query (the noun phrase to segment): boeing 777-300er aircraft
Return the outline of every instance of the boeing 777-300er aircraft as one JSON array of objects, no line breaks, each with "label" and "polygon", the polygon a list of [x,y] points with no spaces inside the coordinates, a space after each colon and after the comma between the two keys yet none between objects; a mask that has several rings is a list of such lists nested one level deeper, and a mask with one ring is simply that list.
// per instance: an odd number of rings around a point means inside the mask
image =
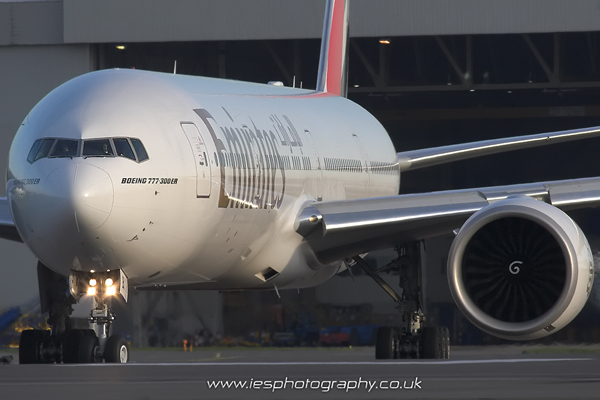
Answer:
[{"label": "boeing 777-300er aircraft", "polygon": [[[112,295],[128,296],[128,285],[139,289],[270,290],[312,287],[353,266],[359,265],[399,304],[403,325],[379,328],[377,335],[376,358],[449,358],[449,329],[426,325],[421,287],[423,239],[456,232],[449,255],[448,280],[456,304],[472,323],[491,335],[514,340],[541,338],[566,326],[584,306],[594,281],[591,249],[581,229],[561,210],[594,206],[600,202],[600,178],[559,181],[398,196],[401,172],[487,154],[600,136],[600,127],[493,140],[397,153],[382,125],[364,109],[345,98],[348,0],[330,0],[327,4],[316,91],[261,84],[133,70],[104,70],[86,74],[57,87],[34,107],[18,129],[10,150],[6,198],[0,198],[0,237],[24,242],[37,258],[42,311],[48,312],[51,331],[27,330],[21,334],[19,354],[21,363],[54,363],[127,362],[129,351],[125,339],[109,333],[114,316],[105,300]],[[401,284],[396,292],[360,256],[380,248],[396,248],[400,256],[385,268],[398,271]],[[73,329],[69,321],[72,305],[88,294],[95,299],[90,319],[93,330]]]}]

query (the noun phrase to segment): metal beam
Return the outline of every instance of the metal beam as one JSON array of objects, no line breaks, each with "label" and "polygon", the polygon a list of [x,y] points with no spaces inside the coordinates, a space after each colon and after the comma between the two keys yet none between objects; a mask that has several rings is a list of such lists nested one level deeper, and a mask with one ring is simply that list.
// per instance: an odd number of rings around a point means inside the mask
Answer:
[{"label": "metal beam", "polygon": [[283,74],[286,81],[286,86],[292,86],[293,81],[292,77],[285,66],[281,59],[277,53],[273,48],[269,41],[263,41],[263,43],[269,53],[275,62],[279,69],[282,74]]},{"label": "metal beam", "polygon": [[554,66],[554,74],[559,82],[560,80],[561,73],[560,62],[560,37],[559,33],[554,33],[553,35],[554,63],[553,68]]},{"label": "metal beam", "polygon": [[374,111],[373,114],[379,121],[397,121],[420,120],[430,121],[433,120],[462,120],[485,119],[508,119],[541,118],[580,117],[596,117],[600,116],[600,106],[569,106],[565,107],[505,107],[483,108],[451,108],[419,109],[406,109],[384,110]]},{"label": "metal beam", "polygon": [[387,73],[389,65],[388,64],[388,54],[389,44],[380,43],[379,48],[379,76],[382,84],[384,87],[387,83]]},{"label": "metal beam", "polygon": [[544,59],[532,41],[528,34],[523,34],[522,36],[528,46],[534,55],[534,56],[540,65],[543,69],[547,76],[549,81],[554,84],[559,83],[558,77],[549,67]]},{"label": "metal beam", "polygon": [[591,81],[589,82],[565,82],[553,83],[549,82],[539,83],[523,83],[489,84],[473,84],[469,86],[465,85],[426,85],[404,86],[368,87],[349,88],[349,93],[388,93],[444,91],[495,90],[502,90],[507,91],[511,90],[534,89],[545,90],[543,89],[558,90],[563,90],[583,88],[600,88],[600,81]]},{"label": "metal beam", "polygon": [[462,84],[463,85],[469,87],[472,83],[472,76],[465,74],[461,68],[458,64],[456,60],[445,44],[443,40],[440,36],[435,36],[435,39],[458,76]]},{"label": "metal beam", "polygon": [[353,40],[350,41],[352,48],[353,48],[369,74],[376,88],[383,88],[385,85],[381,77],[375,70],[365,55],[360,48],[357,42]]},{"label": "metal beam", "polygon": [[466,66],[468,78],[471,85],[472,85],[473,81],[473,48],[472,50],[473,39],[471,35],[467,35],[466,38]]}]

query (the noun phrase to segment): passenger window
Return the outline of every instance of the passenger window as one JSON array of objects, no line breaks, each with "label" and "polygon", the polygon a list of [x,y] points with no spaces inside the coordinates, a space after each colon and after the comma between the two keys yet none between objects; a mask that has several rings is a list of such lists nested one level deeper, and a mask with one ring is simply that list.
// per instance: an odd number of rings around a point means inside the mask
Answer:
[{"label": "passenger window", "polygon": [[39,139],[35,141],[31,148],[27,158],[28,162],[33,163],[35,159],[35,156],[42,142],[42,139]]},{"label": "passenger window", "polygon": [[128,140],[125,138],[117,138],[113,139],[117,156],[124,157],[131,159],[135,161],[135,155],[130,145]]},{"label": "passenger window", "polygon": [[114,156],[113,150],[109,140],[107,139],[97,139],[93,140],[86,140],[84,143],[83,156]]},{"label": "passenger window", "polygon": [[140,162],[146,160],[149,158],[147,153],[141,141],[138,139],[130,138],[131,142],[137,155],[139,163]]},{"label": "passenger window", "polygon": [[78,145],[78,141],[74,140],[58,139],[56,144],[50,156],[53,157],[73,157],[77,156]]},{"label": "passenger window", "polygon": [[34,161],[44,157],[47,157],[55,141],[55,139],[44,139],[35,156]]}]

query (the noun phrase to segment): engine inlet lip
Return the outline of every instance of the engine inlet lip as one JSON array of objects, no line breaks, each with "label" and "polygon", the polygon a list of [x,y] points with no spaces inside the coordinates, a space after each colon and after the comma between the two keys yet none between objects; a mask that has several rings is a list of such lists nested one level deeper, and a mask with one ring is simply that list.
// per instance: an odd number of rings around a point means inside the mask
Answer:
[{"label": "engine inlet lip", "polygon": [[[497,336],[507,338],[530,335],[548,327],[550,321],[556,321],[569,306],[569,301],[574,295],[577,282],[577,268],[572,267],[576,264],[575,251],[570,241],[564,239],[569,237],[562,227],[555,221],[547,215],[535,208],[522,204],[523,200],[535,202],[537,207],[554,207],[548,204],[532,199],[517,198],[504,200],[494,204],[475,214],[466,221],[454,241],[450,250],[448,261],[448,279],[451,293],[459,309],[470,321],[484,331]],[[539,225],[550,232],[560,246],[564,258],[569,264],[566,269],[565,284],[561,293],[555,304],[548,311],[536,318],[525,322],[508,322],[499,320],[484,313],[471,299],[462,280],[462,269],[463,257],[466,247],[476,232],[484,226],[496,220],[508,217],[513,217],[527,219]],[[496,207],[503,205],[503,211],[498,213]]]}]

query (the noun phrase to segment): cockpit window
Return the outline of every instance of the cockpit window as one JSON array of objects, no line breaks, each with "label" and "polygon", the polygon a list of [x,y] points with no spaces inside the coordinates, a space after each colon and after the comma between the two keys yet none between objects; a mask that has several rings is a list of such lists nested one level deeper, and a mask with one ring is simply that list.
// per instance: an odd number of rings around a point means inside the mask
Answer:
[{"label": "cockpit window", "polygon": [[44,139],[35,155],[34,160],[35,161],[41,158],[46,157],[47,157],[55,141],[55,139]]},{"label": "cockpit window", "polygon": [[147,153],[141,141],[138,139],[130,138],[131,142],[134,148],[138,158],[138,161],[141,162],[148,159],[149,158]]},{"label": "cockpit window", "polygon": [[33,163],[41,158],[50,157],[54,158],[63,157],[114,157],[115,155],[139,162],[149,159],[148,155],[142,143],[139,139],[123,137],[116,138],[103,138],[82,140],[78,140],[62,138],[42,138],[35,141],[30,149],[27,158],[28,162]]},{"label": "cockpit window", "polygon": [[89,156],[103,156],[105,157],[110,156],[114,156],[113,150],[109,139],[96,139],[92,140],[88,140],[84,141],[83,154],[84,157]]},{"label": "cockpit window", "polygon": [[56,144],[50,156],[51,157],[73,157],[77,156],[78,145],[78,141],[76,140],[58,139]]},{"label": "cockpit window", "polygon": [[39,139],[35,141],[31,148],[27,158],[28,162],[33,163],[35,160],[35,156],[42,142],[42,139]]},{"label": "cockpit window", "polygon": [[133,151],[129,142],[126,138],[114,138],[113,141],[114,143],[117,156],[124,157],[134,160],[136,159]]}]

